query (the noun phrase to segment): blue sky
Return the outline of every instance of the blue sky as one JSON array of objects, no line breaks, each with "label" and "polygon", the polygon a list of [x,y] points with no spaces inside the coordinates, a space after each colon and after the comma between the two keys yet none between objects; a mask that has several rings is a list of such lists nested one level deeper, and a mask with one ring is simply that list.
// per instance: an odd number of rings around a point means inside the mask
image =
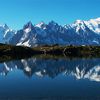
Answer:
[{"label": "blue sky", "polygon": [[95,18],[100,17],[100,0],[0,0],[0,24],[2,24],[6,23],[10,28],[15,29],[21,29],[25,23],[26,24],[28,21],[32,21],[33,24],[39,23],[39,22],[43,21],[47,23],[52,20],[56,21],[57,22],[62,25],[65,24],[73,23],[74,21],[78,19],[87,20],[93,18]]}]

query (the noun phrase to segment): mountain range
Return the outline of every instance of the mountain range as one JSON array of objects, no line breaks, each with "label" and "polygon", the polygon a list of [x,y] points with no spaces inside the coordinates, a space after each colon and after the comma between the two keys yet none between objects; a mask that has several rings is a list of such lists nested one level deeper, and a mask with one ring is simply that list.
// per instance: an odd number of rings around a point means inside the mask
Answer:
[{"label": "mountain range", "polygon": [[43,22],[41,22],[38,24],[33,25],[32,22],[29,22],[25,25],[24,25],[22,29],[18,30],[13,30],[9,29],[9,28],[6,24],[2,26],[1,24],[0,29],[0,42],[3,43],[11,44],[16,45],[22,45],[26,46],[31,47],[42,45],[51,45],[55,44],[62,45],[94,45],[100,45],[100,18],[95,18],[97,19],[91,19],[87,21],[80,20],[76,20],[75,22],[71,24],[67,24],[63,26],[53,21],[52,21],[47,24]]}]

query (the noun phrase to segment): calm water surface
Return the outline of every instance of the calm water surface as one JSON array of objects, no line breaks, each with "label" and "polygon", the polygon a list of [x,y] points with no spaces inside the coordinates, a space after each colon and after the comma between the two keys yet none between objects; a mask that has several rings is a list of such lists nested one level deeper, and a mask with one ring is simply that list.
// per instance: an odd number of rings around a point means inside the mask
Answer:
[{"label": "calm water surface", "polygon": [[6,62],[0,63],[0,100],[100,100],[100,59],[98,58],[85,59],[77,58],[70,59],[66,58],[60,58],[56,59],[50,58],[51,59],[34,58],[30,58],[28,59],[17,60]]}]

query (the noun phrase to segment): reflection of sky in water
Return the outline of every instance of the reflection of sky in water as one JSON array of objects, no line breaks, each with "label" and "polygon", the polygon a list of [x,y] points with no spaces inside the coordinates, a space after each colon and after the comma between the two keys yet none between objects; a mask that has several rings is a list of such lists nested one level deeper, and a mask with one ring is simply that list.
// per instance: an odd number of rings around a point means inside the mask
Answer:
[{"label": "reflection of sky in water", "polygon": [[21,98],[33,98],[37,97],[44,98],[61,98],[59,97],[72,98],[96,98],[96,97],[100,98],[99,94],[100,92],[100,82],[99,84],[100,78],[100,59],[71,59],[73,60],[67,59],[42,59],[30,58],[32,59],[24,60],[14,61],[2,63],[0,65],[0,74],[1,72],[0,79],[0,98],[6,97],[11,98],[11,97],[14,98],[16,97]]}]

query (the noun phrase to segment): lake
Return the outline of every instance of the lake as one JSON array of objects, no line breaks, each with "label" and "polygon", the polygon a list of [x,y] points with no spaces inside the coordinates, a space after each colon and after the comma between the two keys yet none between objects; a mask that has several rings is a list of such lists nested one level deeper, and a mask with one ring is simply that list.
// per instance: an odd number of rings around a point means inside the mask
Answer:
[{"label": "lake", "polygon": [[100,100],[100,58],[61,58],[45,58],[33,57],[33,58],[17,60],[9,61],[0,63],[0,100]]}]

